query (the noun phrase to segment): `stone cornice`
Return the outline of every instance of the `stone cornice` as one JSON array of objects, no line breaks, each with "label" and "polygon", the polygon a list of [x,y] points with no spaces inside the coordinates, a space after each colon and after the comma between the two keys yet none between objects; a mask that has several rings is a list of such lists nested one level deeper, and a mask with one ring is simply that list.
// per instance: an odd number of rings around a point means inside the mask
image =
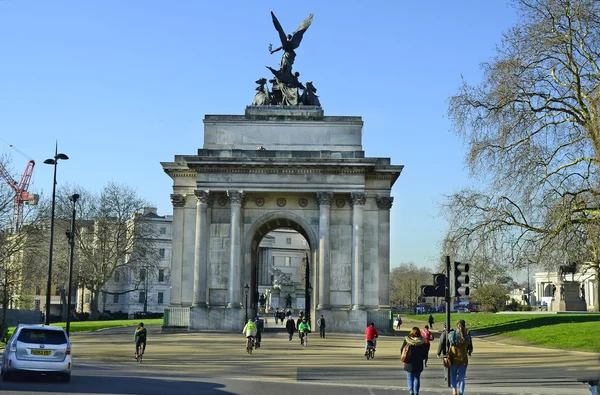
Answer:
[{"label": "stone cornice", "polygon": [[167,173],[170,177],[175,178],[182,178],[186,177],[191,178],[196,177],[196,171],[192,169],[180,170],[181,169],[176,170],[168,169],[164,169],[165,173]]},{"label": "stone cornice", "polygon": [[362,168],[352,168],[324,169],[322,168],[318,169],[314,168],[290,168],[280,167],[276,168],[254,167],[234,168],[230,167],[226,168],[210,167],[203,167],[201,168],[196,168],[194,175],[197,173],[232,173],[255,174],[324,174],[322,173],[331,174],[364,174],[369,170]]}]

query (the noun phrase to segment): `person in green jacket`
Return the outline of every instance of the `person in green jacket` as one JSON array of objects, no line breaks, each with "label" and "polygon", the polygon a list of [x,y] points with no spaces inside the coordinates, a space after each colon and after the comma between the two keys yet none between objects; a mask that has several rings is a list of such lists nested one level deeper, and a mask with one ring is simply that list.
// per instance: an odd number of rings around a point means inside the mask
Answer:
[{"label": "person in green jacket", "polygon": [[301,340],[301,345],[307,346],[307,337],[311,330],[310,325],[307,321],[306,317],[302,317],[302,321],[298,327],[298,330],[300,334]]},{"label": "person in green jacket", "polygon": [[138,359],[139,355],[144,354],[145,349],[146,345],[147,335],[147,331],[145,327],[144,329],[144,325],[142,321],[134,332],[134,339],[136,346],[135,358]]}]

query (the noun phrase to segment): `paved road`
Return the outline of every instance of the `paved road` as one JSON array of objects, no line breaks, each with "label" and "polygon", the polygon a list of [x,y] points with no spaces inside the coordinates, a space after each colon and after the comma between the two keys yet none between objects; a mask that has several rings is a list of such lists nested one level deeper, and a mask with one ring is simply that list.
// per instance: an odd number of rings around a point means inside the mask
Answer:
[{"label": "paved road", "polygon": [[[76,334],[72,336],[75,365],[71,384],[64,384],[48,380],[28,380],[12,383],[0,383],[2,394],[184,394],[296,394],[300,393],[344,395],[384,395],[401,392],[406,393],[406,379],[399,360],[399,348],[403,337],[380,337],[376,359],[368,362],[363,355],[363,340],[362,336],[333,334],[322,340],[313,333],[308,348],[301,348],[297,337],[290,343],[284,333],[265,334],[262,348],[249,355],[245,353],[242,334],[218,333],[158,333],[159,328],[150,328],[149,342],[143,365],[136,363],[133,357],[132,329],[114,329],[93,333]],[[477,337],[474,341],[475,352],[470,362],[467,378],[467,394],[538,394],[542,395],[589,394],[585,386],[575,380],[598,365],[598,358],[592,354],[561,351],[501,344]],[[433,357],[422,376],[422,395],[451,394],[443,380],[441,362]],[[435,341],[431,349],[438,347]]]}]

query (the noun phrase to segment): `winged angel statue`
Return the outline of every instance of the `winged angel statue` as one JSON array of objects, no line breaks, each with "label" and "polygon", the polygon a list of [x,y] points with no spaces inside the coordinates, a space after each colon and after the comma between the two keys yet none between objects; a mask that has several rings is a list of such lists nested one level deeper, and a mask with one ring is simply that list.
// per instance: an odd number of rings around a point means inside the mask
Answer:
[{"label": "winged angel statue", "polygon": [[313,14],[311,14],[303,21],[295,32],[291,35],[286,35],[278,20],[272,11],[271,13],[273,23],[279,34],[281,46],[275,49],[272,49],[272,45],[269,45],[270,54],[272,54],[280,50],[284,51],[280,64],[280,72],[284,74],[291,75],[292,73],[292,67],[296,56],[295,49],[299,47],[304,34],[313,21]]}]

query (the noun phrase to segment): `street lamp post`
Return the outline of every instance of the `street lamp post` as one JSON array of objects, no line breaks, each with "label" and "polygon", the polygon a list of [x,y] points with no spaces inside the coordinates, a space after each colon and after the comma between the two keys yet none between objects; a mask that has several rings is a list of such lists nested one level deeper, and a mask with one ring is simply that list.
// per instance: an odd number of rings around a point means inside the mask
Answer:
[{"label": "street lamp post", "polygon": [[80,196],[79,194],[74,194],[68,198],[73,202],[72,216],[71,223],[71,230],[66,233],[69,243],[70,248],[69,265],[68,293],[67,307],[66,330],[67,336],[69,336],[70,330],[70,319],[72,291],[72,282],[73,262],[74,258],[75,238],[75,231],[76,209],[76,203]]},{"label": "street lamp post", "polygon": [[244,288],[245,292],[245,323],[248,322],[248,298],[249,288],[250,288],[247,283]]},{"label": "street lamp post", "polygon": [[56,193],[56,183],[57,165],[59,160],[67,160],[69,159],[67,155],[57,152],[57,146],[56,146],[54,158],[45,160],[44,163],[53,165],[54,167],[53,187],[51,212],[50,227],[50,239],[48,263],[47,289],[46,292],[46,304],[45,325],[50,325],[51,288],[52,263],[53,253],[54,224]]}]

